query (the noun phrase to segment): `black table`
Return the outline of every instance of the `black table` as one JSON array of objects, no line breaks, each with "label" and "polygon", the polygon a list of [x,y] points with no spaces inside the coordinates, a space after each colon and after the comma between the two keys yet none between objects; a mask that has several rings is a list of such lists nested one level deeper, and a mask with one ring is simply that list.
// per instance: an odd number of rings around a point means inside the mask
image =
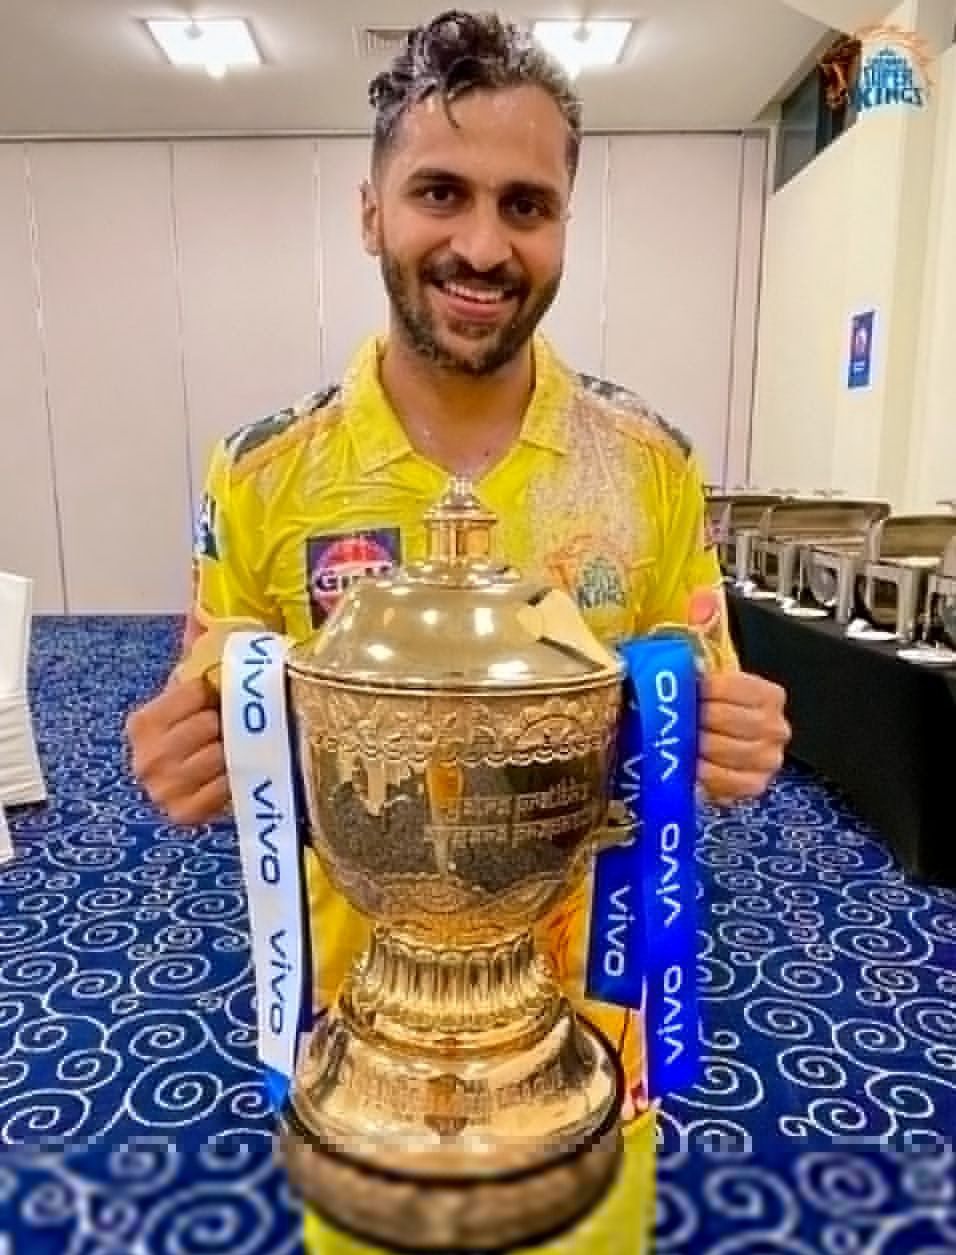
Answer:
[{"label": "black table", "polygon": [[750,600],[728,589],[731,628],[743,666],[782,684],[788,690],[788,714],[793,727],[792,756],[825,775],[845,792],[859,813],[886,839],[907,871],[922,881],[956,887],[956,668],[930,669],[897,658],[898,645],[852,640],[833,621],[800,619],[787,615],[771,602]]}]

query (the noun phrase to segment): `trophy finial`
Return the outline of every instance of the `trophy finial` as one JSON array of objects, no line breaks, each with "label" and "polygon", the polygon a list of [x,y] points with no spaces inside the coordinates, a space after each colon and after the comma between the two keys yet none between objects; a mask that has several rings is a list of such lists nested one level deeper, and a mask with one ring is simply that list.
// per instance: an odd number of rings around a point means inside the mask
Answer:
[{"label": "trophy finial", "polygon": [[467,565],[486,562],[491,557],[492,533],[497,521],[497,516],[485,508],[475,493],[470,477],[453,475],[442,497],[424,516],[428,538],[427,549],[429,561],[457,565]]}]

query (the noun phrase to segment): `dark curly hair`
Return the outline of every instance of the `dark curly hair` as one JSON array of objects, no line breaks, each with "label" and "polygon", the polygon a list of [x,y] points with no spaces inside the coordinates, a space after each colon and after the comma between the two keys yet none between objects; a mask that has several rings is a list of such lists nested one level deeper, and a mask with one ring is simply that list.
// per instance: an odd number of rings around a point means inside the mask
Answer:
[{"label": "dark curly hair", "polygon": [[401,120],[407,110],[437,91],[451,120],[450,103],[471,90],[534,85],[548,92],[569,124],[567,159],[572,180],[577,170],[581,132],[581,106],[569,79],[558,63],[542,50],[527,33],[491,14],[473,14],[451,10],[408,32],[403,50],[396,56],[390,68],[377,75],[369,85],[369,100],[375,112],[373,147],[373,169],[393,143]]}]

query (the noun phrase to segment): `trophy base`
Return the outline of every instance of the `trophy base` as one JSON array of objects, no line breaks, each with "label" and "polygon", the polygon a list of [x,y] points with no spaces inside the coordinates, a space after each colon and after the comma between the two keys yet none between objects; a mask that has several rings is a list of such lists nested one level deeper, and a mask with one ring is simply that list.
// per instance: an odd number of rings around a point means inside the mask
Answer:
[{"label": "trophy base", "polygon": [[287,1115],[282,1137],[283,1158],[291,1181],[307,1205],[348,1236],[406,1255],[495,1255],[555,1238],[585,1219],[613,1185],[621,1163],[622,1143],[617,1114],[576,1149],[553,1164],[495,1179],[417,1179],[375,1169],[319,1143],[300,1123],[292,1109]]},{"label": "trophy base", "polygon": [[[283,1151],[291,1182],[308,1205],[339,1227],[387,1249],[430,1255],[504,1251],[539,1241],[576,1223],[598,1202],[615,1177],[621,1154],[620,1118],[625,1085],[620,1059],[600,1030],[576,1015],[526,935],[465,951],[433,952],[384,935],[374,937],[370,959],[346,982],[333,1009],[316,1026],[301,1059],[283,1122]],[[381,986],[398,988],[386,999]]]}]

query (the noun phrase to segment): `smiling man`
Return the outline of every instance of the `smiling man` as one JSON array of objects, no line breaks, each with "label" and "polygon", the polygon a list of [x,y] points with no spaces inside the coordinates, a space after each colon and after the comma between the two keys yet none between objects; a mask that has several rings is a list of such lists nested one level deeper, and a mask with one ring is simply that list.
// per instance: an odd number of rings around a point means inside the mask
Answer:
[{"label": "smiling man", "polygon": [[[506,561],[571,593],[594,632],[611,645],[669,622],[688,625],[706,635],[713,670],[701,681],[699,781],[714,799],[728,801],[760,794],[780,765],[789,734],[779,688],[737,669],[724,624],[718,566],[706,541],[700,471],[687,443],[631,394],[574,374],[536,332],[559,287],[580,137],[580,107],[563,72],[522,34],[494,17],[450,12],[413,31],[395,63],[370,86],[375,125],[370,176],[361,193],[365,248],[379,260],[391,310],[387,334],[361,348],[343,383],[225,439],[212,457],[196,546],[196,598],[183,647],[189,651],[212,620],[247,618],[301,639],[320,627],[351,580],[424,554],[423,512],[439,498],[451,473],[470,476],[482,501],[499,516],[498,553]],[[645,1088],[643,1026],[639,1017],[583,998],[589,891],[585,884],[542,931],[542,944],[571,996],[619,1048],[630,1088],[624,1177],[600,1209],[574,1234],[540,1250],[588,1255],[632,1255],[646,1249],[652,1224],[654,1123]],[[221,813],[229,801],[217,696],[203,681],[171,679],[165,690],[128,720],[134,769],[154,801],[179,823],[197,824]],[[316,1002],[328,1003],[365,936],[365,927],[314,866],[310,868],[311,915],[320,962],[315,975]],[[322,1255],[368,1251],[309,1218],[309,1244]]]},{"label": "smiling man", "polygon": [[[381,356],[380,379],[412,445],[444,467],[479,477],[516,443],[534,386],[532,335],[557,294],[562,274],[567,216],[579,145],[579,110],[560,72],[530,47],[524,50],[524,82],[513,51],[510,65],[493,45],[500,28],[453,18],[436,24],[419,52],[420,81],[410,83],[394,69],[375,80],[370,93],[377,114],[371,181],[363,186],[363,233],[367,251],[379,257],[391,311],[391,328]],[[448,32],[453,29],[466,39],[460,50]],[[476,68],[486,87],[476,91]],[[428,68],[422,59],[430,53],[436,62]]]},{"label": "smiling man", "polygon": [[380,132],[371,182],[363,188],[365,239],[369,251],[378,255],[396,323],[395,350],[442,367],[448,372],[483,378],[509,370],[519,376],[528,369],[527,348],[532,334],[556,296],[561,279],[565,225],[576,153],[555,124],[555,102],[535,86],[517,86],[488,95],[472,93],[461,98],[451,115],[436,94],[426,99],[405,122],[401,144],[395,143],[395,123]]}]

